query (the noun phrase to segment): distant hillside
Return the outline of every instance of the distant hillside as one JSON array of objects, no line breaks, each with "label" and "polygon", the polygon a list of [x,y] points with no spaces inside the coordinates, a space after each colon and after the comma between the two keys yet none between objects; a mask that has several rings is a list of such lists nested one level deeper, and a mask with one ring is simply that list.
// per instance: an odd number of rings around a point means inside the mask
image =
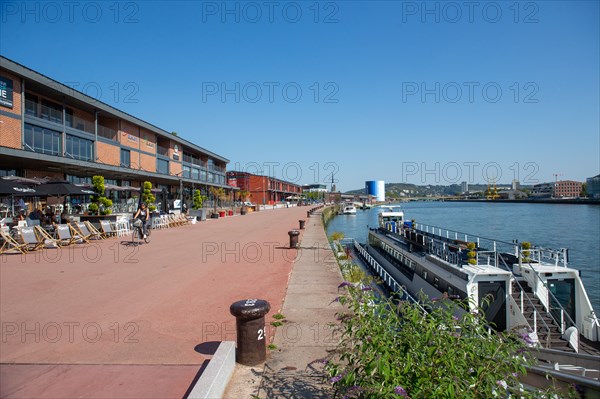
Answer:
[{"label": "distant hillside", "polygon": [[[386,197],[392,198],[397,197],[415,197],[438,196],[442,196],[457,195],[462,193],[461,186],[458,184],[446,185],[418,185],[406,183],[386,183],[385,185]],[[487,184],[469,184],[469,192],[485,191],[487,188]],[[349,194],[364,194],[365,188],[348,191],[345,193]],[[498,190],[510,188],[510,185],[506,184],[501,184],[497,186]],[[521,189],[526,189],[532,186],[521,186]]]}]

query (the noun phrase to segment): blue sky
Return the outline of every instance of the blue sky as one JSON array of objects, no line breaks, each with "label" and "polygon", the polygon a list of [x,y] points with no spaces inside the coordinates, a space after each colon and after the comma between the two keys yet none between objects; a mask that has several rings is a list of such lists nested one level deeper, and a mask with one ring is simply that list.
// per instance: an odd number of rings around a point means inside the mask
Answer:
[{"label": "blue sky", "polygon": [[256,171],[257,164],[267,173],[301,183],[330,182],[332,171],[342,191],[363,187],[365,179],[423,184],[484,183],[486,178],[506,183],[516,178],[528,184],[559,179],[583,180],[600,172],[599,3],[547,1],[527,2],[479,2],[471,8],[463,2],[371,2],[349,1],[325,2],[79,2],[71,9],[63,2],[0,2],[0,54],[57,80],[70,84],[103,101],[230,159],[229,169]]}]

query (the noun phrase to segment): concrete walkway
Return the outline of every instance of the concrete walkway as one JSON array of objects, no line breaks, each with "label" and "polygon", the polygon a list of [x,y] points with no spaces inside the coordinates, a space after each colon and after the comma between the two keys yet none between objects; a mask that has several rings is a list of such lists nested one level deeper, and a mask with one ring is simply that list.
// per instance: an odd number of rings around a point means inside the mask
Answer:
[{"label": "concrete walkway", "polygon": [[[286,318],[286,323],[276,329],[274,343],[278,348],[270,352],[268,360],[264,366],[248,367],[237,365],[231,382],[223,398],[249,399],[256,397],[272,399],[277,398],[294,399],[301,398],[312,399],[333,397],[333,392],[325,377],[322,364],[319,360],[327,356],[328,352],[334,348],[339,338],[332,328],[336,321],[335,313],[341,310],[340,304],[334,301],[338,294],[338,286],[343,281],[338,265],[330,248],[321,221],[321,213],[317,212],[307,220],[306,227],[298,257],[294,264],[283,307],[282,313]],[[267,325],[273,320],[267,318]]]},{"label": "concrete walkway", "polygon": [[130,245],[131,237],[122,237],[59,249],[47,249],[24,255],[0,255],[0,398],[182,398],[221,341],[235,341],[235,319],[229,313],[230,304],[240,299],[263,298],[271,303],[271,315],[281,311],[292,267],[298,251],[289,249],[288,231],[298,228],[298,220],[306,218],[306,207],[293,207],[224,218],[165,230],[154,230],[151,244]]}]

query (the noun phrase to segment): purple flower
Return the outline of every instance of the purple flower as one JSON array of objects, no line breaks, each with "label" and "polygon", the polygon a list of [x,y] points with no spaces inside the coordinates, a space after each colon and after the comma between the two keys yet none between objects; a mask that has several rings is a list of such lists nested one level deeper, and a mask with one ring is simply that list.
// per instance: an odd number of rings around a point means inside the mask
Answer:
[{"label": "purple flower", "polygon": [[363,388],[357,385],[355,385],[351,387],[346,391],[350,392],[357,391],[361,391],[362,389]]},{"label": "purple flower", "polygon": [[518,373],[514,372],[513,371],[512,375],[515,379],[516,378],[518,377]]},{"label": "purple flower", "polygon": [[431,298],[432,303],[433,302],[436,302],[440,300],[438,299],[440,298],[435,297]]},{"label": "purple flower", "polygon": [[334,299],[333,300],[332,302],[339,302],[340,298],[339,296]]},{"label": "purple flower", "polygon": [[334,384],[338,382],[342,379],[342,375],[337,375],[335,376],[328,381],[333,384]]},{"label": "purple flower", "polygon": [[502,388],[505,389],[507,389],[507,383],[503,380],[500,380],[496,381],[497,385]]},{"label": "purple flower", "polygon": [[394,389],[394,393],[403,397],[408,398],[408,394],[406,390],[401,386],[396,386]]},{"label": "purple flower", "polygon": [[338,287],[338,289],[341,288],[346,287],[351,285],[351,283],[347,281],[345,281],[341,283]]},{"label": "purple flower", "polygon": [[363,287],[362,290],[363,291],[371,291],[372,289],[371,287],[365,286],[367,287]]}]

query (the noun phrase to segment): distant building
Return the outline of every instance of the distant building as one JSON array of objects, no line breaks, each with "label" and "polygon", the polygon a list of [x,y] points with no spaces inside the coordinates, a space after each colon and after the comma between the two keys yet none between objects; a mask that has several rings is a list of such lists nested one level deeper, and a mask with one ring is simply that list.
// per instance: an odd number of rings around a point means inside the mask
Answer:
[{"label": "distant building", "polygon": [[579,198],[582,188],[582,183],[580,182],[568,180],[559,181],[554,184],[553,197],[558,198]]},{"label": "distant building", "polygon": [[511,186],[511,190],[520,190],[520,182],[518,180],[514,179],[513,180]]},{"label": "distant building", "polygon": [[377,201],[385,201],[385,181],[365,181],[365,194],[372,195],[376,197]]},{"label": "distant building", "polygon": [[273,204],[287,200],[290,197],[299,197],[302,191],[301,186],[296,184],[272,177],[252,174],[247,172],[234,171],[230,171],[226,173],[229,185],[236,187],[249,193],[249,201],[256,204]]},{"label": "distant building", "polygon": [[309,192],[327,192],[327,186],[323,184],[310,184],[308,185],[304,185],[302,186],[302,190],[304,193]]},{"label": "distant building", "polygon": [[511,200],[527,198],[527,194],[525,192],[518,190],[509,189],[507,190],[502,190],[498,192],[498,194],[502,199],[506,199]]},{"label": "distant building", "polygon": [[468,193],[469,191],[469,186],[467,181],[463,181],[461,184],[461,192],[464,193]]},{"label": "distant building", "polygon": [[530,197],[535,198],[551,198],[553,195],[554,187],[554,183],[541,183],[533,186],[532,191],[531,189]]},{"label": "distant building", "polygon": [[587,189],[587,194],[589,198],[600,199],[600,174],[593,177],[591,177],[586,179]]}]

